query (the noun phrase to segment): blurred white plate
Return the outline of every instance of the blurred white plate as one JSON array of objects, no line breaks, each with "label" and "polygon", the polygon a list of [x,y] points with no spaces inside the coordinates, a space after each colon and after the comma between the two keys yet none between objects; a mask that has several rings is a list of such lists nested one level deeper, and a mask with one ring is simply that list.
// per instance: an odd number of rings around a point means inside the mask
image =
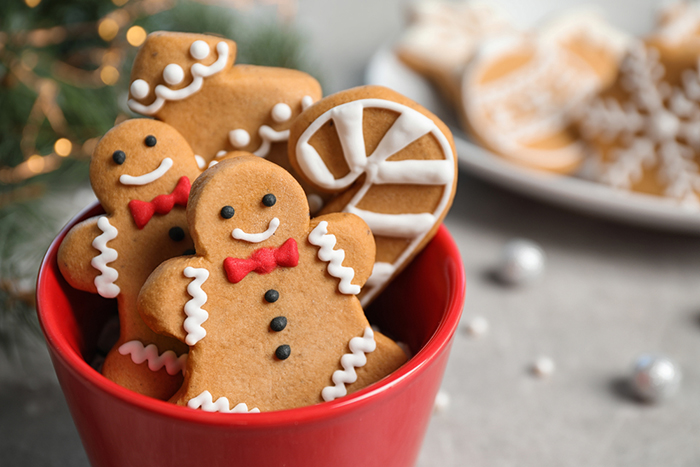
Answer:
[{"label": "blurred white plate", "polygon": [[454,113],[445,106],[436,92],[427,81],[401,63],[389,46],[379,50],[372,58],[366,71],[365,83],[387,86],[409,97],[429,109],[446,122],[453,131],[460,165],[469,172],[504,188],[554,204],[611,219],[666,230],[700,234],[700,212],[682,207],[673,200],[647,195],[617,190],[604,185],[573,177],[553,175],[526,169],[509,163],[498,156],[470,142],[460,129]]}]

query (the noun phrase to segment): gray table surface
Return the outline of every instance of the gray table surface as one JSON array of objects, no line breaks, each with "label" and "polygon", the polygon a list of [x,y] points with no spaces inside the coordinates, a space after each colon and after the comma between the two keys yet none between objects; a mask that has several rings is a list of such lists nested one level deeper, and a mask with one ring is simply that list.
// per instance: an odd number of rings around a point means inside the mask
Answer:
[{"label": "gray table surface", "polygon": [[[700,367],[697,356],[700,352],[700,238],[640,229],[584,216],[536,202],[492,186],[461,172],[455,203],[445,222],[462,251],[467,280],[467,291],[462,325],[457,333],[442,388],[451,400],[447,409],[433,416],[417,466],[498,466],[687,466],[700,464]],[[42,343],[24,351],[18,363],[0,356],[0,466],[84,466],[88,464]],[[361,84],[364,67],[378,46],[395,38],[403,22],[401,1],[342,1],[302,0],[297,21],[307,35],[323,75],[326,94]],[[660,405],[644,405],[629,397],[624,384],[634,358],[642,352],[659,352],[674,358],[683,369],[684,379],[680,395]],[[549,262],[539,282],[523,288],[506,288],[494,282],[490,276],[505,242],[514,237],[526,237],[542,244]],[[553,358],[557,370],[548,378],[535,378],[529,369],[539,355]],[[491,326],[487,335],[475,339],[465,331],[465,323],[476,315],[486,318]]]}]

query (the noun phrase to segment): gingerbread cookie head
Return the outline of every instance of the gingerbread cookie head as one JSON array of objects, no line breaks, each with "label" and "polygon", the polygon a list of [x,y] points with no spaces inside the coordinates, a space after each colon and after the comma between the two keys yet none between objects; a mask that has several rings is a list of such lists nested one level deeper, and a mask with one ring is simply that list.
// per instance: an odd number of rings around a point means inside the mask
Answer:
[{"label": "gingerbread cookie head", "polygon": [[[123,210],[135,208],[132,200],[150,201],[159,195],[172,193],[177,189],[179,184],[187,184],[186,189],[181,187],[182,194],[179,204],[185,207],[189,185],[189,179],[194,179],[199,171],[194,155],[182,135],[167,124],[155,120],[145,119],[133,119],[124,122],[110,130],[99,142],[92,156],[90,167],[90,177],[93,191],[107,213],[117,213]],[[143,221],[135,218],[138,227],[143,228]],[[186,174],[188,179],[186,182],[180,179]]]},{"label": "gingerbread cookie head", "polygon": [[253,250],[279,245],[281,239],[300,238],[309,226],[309,209],[304,191],[289,173],[280,167],[249,156],[235,157],[229,162],[217,164],[205,172],[194,184],[188,212],[188,221],[198,254],[214,257],[220,252],[240,257],[248,257]]},{"label": "gingerbread cookie head", "polygon": [[188,98],[201,90],[206,79],[229,70],[235,61],[236,45],[233,41],[212,36],[196,34],[165,32],[160,31],[150,34],[136,56],[132,70],[128,106],[134,111],[144,115],[155,116],[168,101],[178,101]]}]

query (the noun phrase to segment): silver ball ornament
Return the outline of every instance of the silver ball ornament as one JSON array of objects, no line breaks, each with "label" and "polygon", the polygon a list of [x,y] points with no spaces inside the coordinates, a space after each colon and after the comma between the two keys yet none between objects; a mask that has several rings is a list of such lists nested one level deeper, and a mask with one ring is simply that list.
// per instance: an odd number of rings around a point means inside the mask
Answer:
[{"label": "silver ball ornament", "polygon": [[676,394],[679,390],[682,378],[681,372],[675,362],[663,356],[647,355],[643,355],[638,357],[634,364],[631,383],[636,395],[647,402],[658,402],[668,398]]},{"label": "silver ball ornament", "polygon": [[504,247],[502,252],[501,259],[497,272],[498,277],[502,282],[513,285],[518,285],[531,282],[541,275],[544,270],[545,262],[545,256],[543,250],[539,245],[532,241],[524,239],[515,239],[508,242]]}]

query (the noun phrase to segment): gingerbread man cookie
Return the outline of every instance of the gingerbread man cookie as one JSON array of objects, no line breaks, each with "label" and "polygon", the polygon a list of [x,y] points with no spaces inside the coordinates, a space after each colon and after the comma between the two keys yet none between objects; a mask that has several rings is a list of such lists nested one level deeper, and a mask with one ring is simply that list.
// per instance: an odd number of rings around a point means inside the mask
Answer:
[{"label": "gingerbread man cookie", "polygon": [[367,226],[357,217],[346,213],[321,216],[310,221],[307,201],[301,186],[281,167],[251,155],[236,155],[208,169],[194,184],[187,211],[189,225],[198,255],[171,259],[156,269],[145,284],[139,297],[139,310],[147,324],[157,332],[172,336],[190,346],[184,385],[171,401],[197,409],[224,412],[270,411],[298,407],[334,399],[367,386],[398,368],[407,357],[393,341],[372,330],[355,295],[370,275],[374,254],[374,242]]},{"label": "gingerbread man cookie", "polygon": [[155,32],[150,34],[136,56],[131,75],[129,107],[135,112],[162,120],[180,131],[198,156],[202,169],[231,150],[244,150],[272,161],[290,170],[287,158],[287,141],[292,120],[305,108],[322,97],[320,84],[310,75],[296,70],[248,65],[235,65],[236,43],[230,40],[206,35],[165,32]]},{"label": "gingerbread man cookie", "polygon": [[572,14],[553,21],[536,34],[515,34],[485,41],[466,70],[462,83],[463,115],[466,129],[481,145],[515,163],[532,168],[559,173],[572,173],[578,169],[585,157],[585,148],[578,140],[572,115],[588,98],[613,80],[626,43],[626,36],[614,30],[593,14]]},{"label": "gingerbread man cookie", "polygon": [[154,333],[142,321],[136,307],[138,293],[150,273],[163,261],[174,256],[193,253],[191,240],[187,228],[185,207],[189,196],[190,184],[200,173],[192,151],[183,137],[175,129],[159,121],[144,119],[127,120],[113,128],[100,140],[91,159],[90,177],[94,192],[107,214],[81,222],[70,231],[61,245],[58,256],[60,270],[68,282],[76,288],[118,300],[120,338],[105,359],[102,372],[107,378],[137,392],[161,399],[168,399],[180,387],[187,347],[176,340]]},{"label": "gingerbread man cookie", "polygon": [[289,156],[295,168],[313,187],[336,195],[326,204],[321,213],[348,212],[360,216],[370,227],[375,237],[377,252],[372,274],[360,296],[365,307],[396,276],[433,236],[452,203],[457,183],[456,153],[451,133],[445,124],[425,109],[409,99],[389,89],[378,86],[365,86],[341,92],[323,99],[300,115],[291,128]]}]

